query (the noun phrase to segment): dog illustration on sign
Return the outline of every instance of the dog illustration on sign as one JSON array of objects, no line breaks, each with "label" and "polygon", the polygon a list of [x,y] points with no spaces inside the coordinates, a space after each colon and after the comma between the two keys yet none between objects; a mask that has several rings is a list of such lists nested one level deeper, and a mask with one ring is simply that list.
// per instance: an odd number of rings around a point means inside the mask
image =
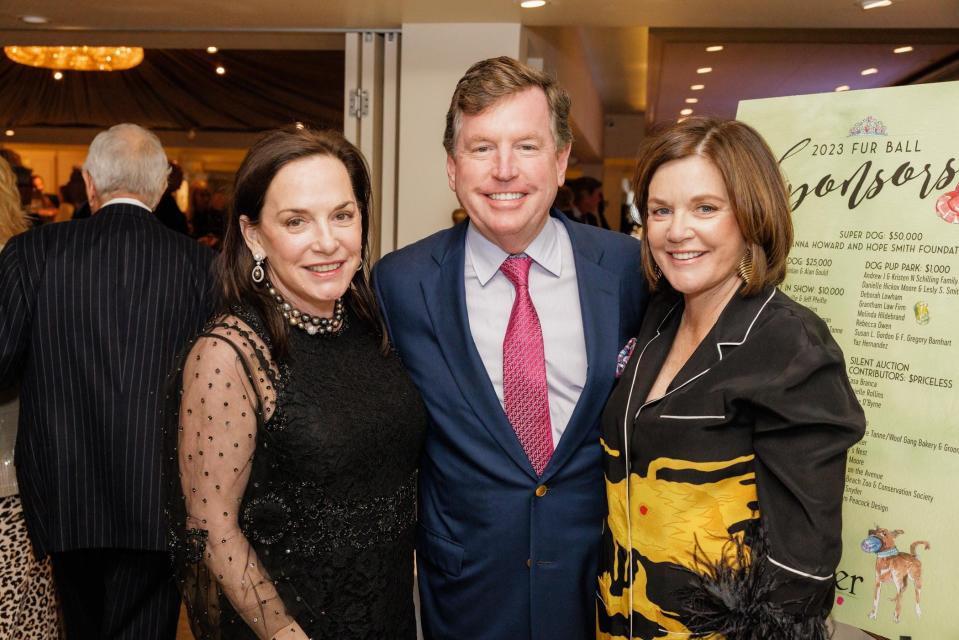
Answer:
[{"label": "dog illustration on sign", "polygon": [[875,584],[873,608],[869,614],[869,619],[876,619],[878,610],[880,591],[884,583],[892,583],[896,589],[896,594],[891,599],[895,604],[894,620],[898,623],[901,615],[901,600],[909,580],[913,582],[915,594],[915,610],[917,617],[921,616],[920,599],[922,587],[922,565],[916,550],[921,544],[926,551],[931,548],[927,541],[916,541],[911,544],[909,553],[901,552],[896,548],[895,539],[904,532],[898,529],[892,531],[882,528],[877,524],[874,529],[868,530],[868,537],[861,542],[861,549],[868,553],[875,553],[877,557],[875,567]]}]

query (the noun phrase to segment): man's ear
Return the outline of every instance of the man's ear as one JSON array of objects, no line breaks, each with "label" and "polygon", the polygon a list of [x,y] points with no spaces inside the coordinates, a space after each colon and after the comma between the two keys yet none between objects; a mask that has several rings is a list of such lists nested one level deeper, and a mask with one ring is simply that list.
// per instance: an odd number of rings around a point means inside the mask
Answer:
[{"label": "man's ear", "polygon": [[571,144],[568,144],[557,152],[557,186],[562,186],[565,181],[565,176],[571,151]]},{"label": "man's ear", "polygon": [[91,212],[95,212],[99,208],[98,195],[97,189],[90,174],[84,169],[81,174],[85,185],[85,191],[89,205],[90,203]]},{"label": "man's ear", "polygon": [[239,223],[244,240],[251,253],[255,255],[259,254],[265,256],[265,252],[259,242],[258,235],[258,227],[252,223],[246,215],[239,216]]},{"label": "man's ear", "polygon": [[448,154],[446,162],[446,170],[448,178],[448,184],[450,189],[455,192],[455,184],[456,166],[456,162],[452,155]]}]

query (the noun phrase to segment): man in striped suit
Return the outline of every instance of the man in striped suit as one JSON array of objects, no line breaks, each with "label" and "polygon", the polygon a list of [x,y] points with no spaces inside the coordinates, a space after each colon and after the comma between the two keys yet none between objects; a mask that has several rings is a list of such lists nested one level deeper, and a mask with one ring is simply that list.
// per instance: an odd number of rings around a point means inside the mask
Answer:
[{"label": "man in striped suit", "polygon": [[167,184],[168,158],[155,135],[135,125],[121,124],[99,134],[92,143],[83,170],[93,218],[44,226],[11,239],[0,256],[0,389],[20,384],[21,409],[15,461],[25,516],[32,542],[39,555],[51,554],[68,638],[174,638],[179,600],[165,548],[165,525],[161,495],[162,415],[165,381],[179,351],[202,326],[211,308],[210,252],[193,241],[164,227],[152,212]]}]

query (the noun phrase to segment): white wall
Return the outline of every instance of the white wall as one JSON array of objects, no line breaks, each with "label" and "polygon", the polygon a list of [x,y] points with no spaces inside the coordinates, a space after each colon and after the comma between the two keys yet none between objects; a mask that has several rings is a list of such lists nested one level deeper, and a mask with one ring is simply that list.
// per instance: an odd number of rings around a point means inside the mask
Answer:
[{"label": "white wall", "polygon": [[402,25],[402,49],[401,53],[398,182],[397,246],[402,247],[451,225],[451,212],[459,206],[454,193],[448,187],[445,169],[446,155],[442,145],[446,114],[456,83],[473,63],[486,58],[505,55],[520,59],[523,53],[521,42],[521,25],[512,23],[482,24],[436,24],[412,23]]}]

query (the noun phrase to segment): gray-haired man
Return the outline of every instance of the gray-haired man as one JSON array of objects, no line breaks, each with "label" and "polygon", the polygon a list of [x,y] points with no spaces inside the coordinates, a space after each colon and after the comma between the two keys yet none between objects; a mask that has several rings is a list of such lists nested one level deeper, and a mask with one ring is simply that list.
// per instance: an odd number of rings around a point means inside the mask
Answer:
[{"label": "gray-haired man", "polygon": [[155,135],[135,125],[122,124],[95,137],[83,168],[93,218],[45,226],[13,238],[0,254],[0,390],[19,383],[21,406],[16,454],[17,475],[29,534],[39,556],[50,553],[69,638],[174,638],[179,601],[166,552],[160,476],[163,385],[179,350],[201,326],[209,313],[210,253],[183,235],[166,229],[151,212],[167,185],[167,157]]}]

